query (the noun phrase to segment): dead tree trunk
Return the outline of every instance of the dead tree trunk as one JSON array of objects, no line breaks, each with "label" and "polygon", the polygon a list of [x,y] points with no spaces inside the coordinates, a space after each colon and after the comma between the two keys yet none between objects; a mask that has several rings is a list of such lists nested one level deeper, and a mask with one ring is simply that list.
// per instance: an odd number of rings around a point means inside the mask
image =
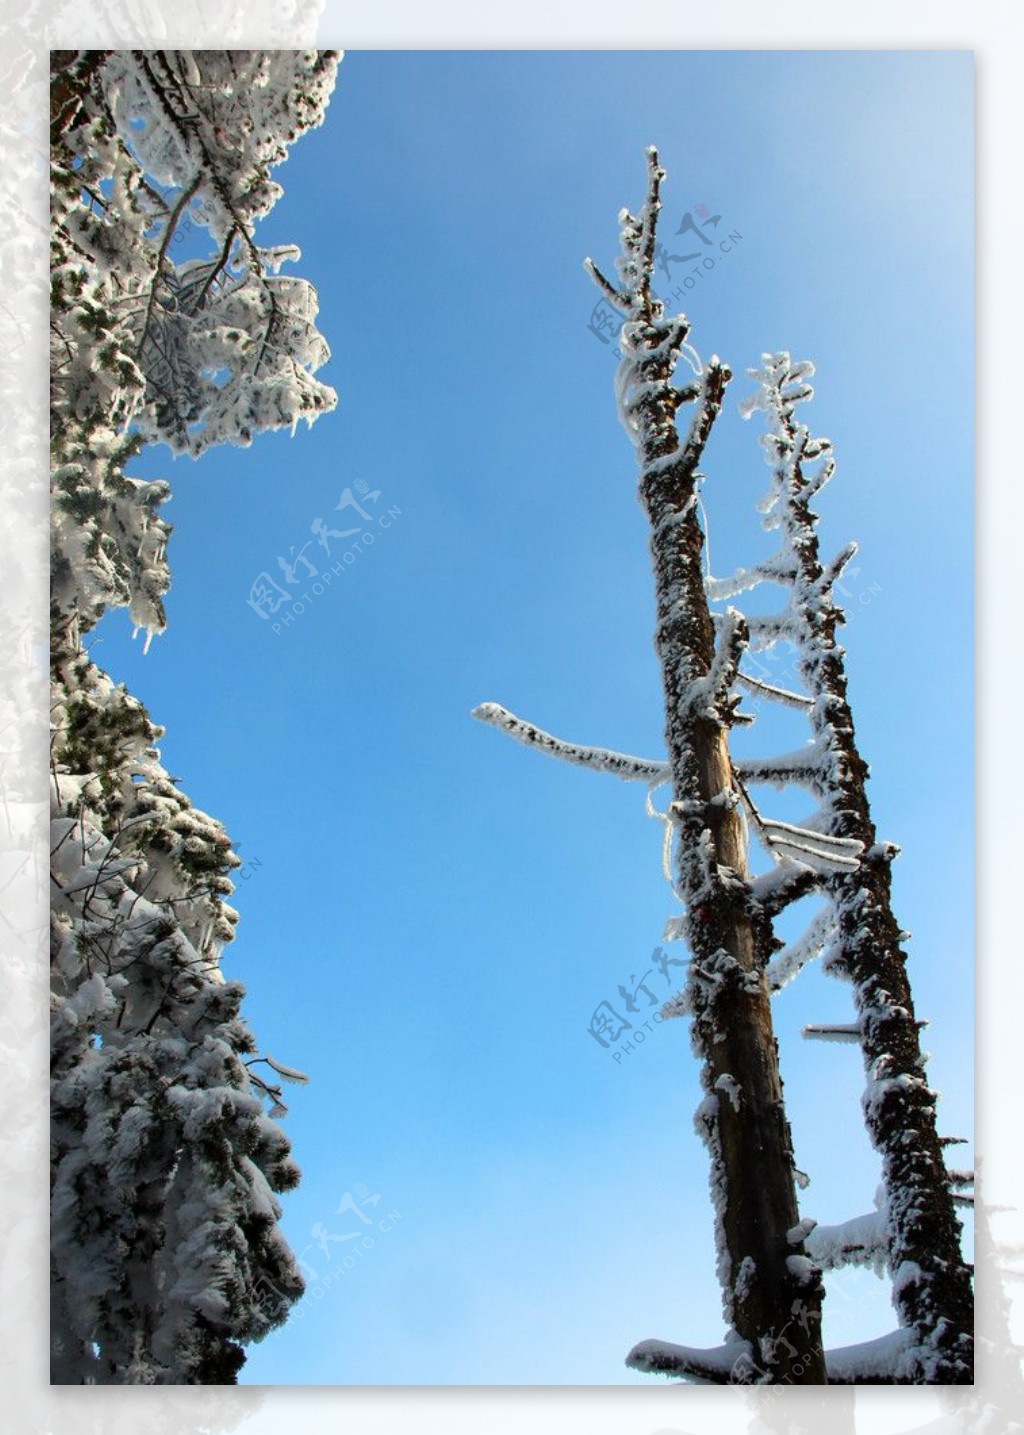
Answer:
[{"label": "dead tree trunk", "polygon": [[[851,544],[832,564],[822,565],[812,499],[834,468],[829,441],[810,437],[807,427],[794,419],[794,405],[813,393],[805,381],[814,368],[782,353],[764,357],[760,393],[749,406],[766,410],[769,432],[764,441],[774,472],[773,506],[782,535],[781,559],[773,562],[773,580],[792,590],[785,624],[798,653],[796,669],[811,699],[806,709],[820,762],[817,789],[823,801],[823,829],[836,838],[855,840],[862,848],[861,860],[827,876],[822,883],[832,899],[837,929],[828,960],[829,969],[848,978],[853,986],[859,1039],[869,1080],[863,1103],[868,1132],[882,1159],[888,1230],[888,1262],[893,1280],[893,1301],[902,1326],[912,1328],[917,1336],[901,1378],[908,1383],[970,1384],[973,1379],[973,1305],[970,1272],[961,1255],[960,1230],[935,1119],[935,1093],[928,1087],[898,921],[892,912],[890,866],[898,848],[878,842],[866,792],[867,766],[858,750],[847,692],[844,653],[835,636],[843,614],[832,599],[833,586],[856,547]],[[722,595],[738,591],[738,584],[725,580]]]},{"label": "dead tree trunk", "polygon": [[[801,1384],[827,1383],[820,1334],[821,1275],[802,1252],[789,1126],[786,1120],[765,968],[772,948],[771,904],[758,901],[747,868],[744,832],[729,762],[727,736],[736,700],[728,696],[747,636],[743,620],[732,613],[716,643],[701,572],[703,537],[697,514],[698,466],[731,373],[714,357],[693,381],[677,388],[673,376],[690,328],[684,317],[667,318],[651,291],[661,171],[651,149],[647,200],[639,218],[624,214],[618,288],[589,266],[605,297],[624,317],[618,391],[623,421],[638,453],[640,498],[650,523],[657,610],[655,644],[662,671],[673,798],[670,813],[677,833],[676,888],[686,906],[685,931],[690,953],[687,990],[705,1097],[695,1119],[711,1156],[711,1182],[726,1320],[749,1347],[750,1369],[738,1360],[723,1377],[721,1356],[702,1367],[698,1353],[645,1341],[630,1357],[639,1368],[745,1382]],[[684,438],[677,431],[677,410],[694,404],[695,414]],[[798,884],[812,875],[804,868],[792,872]]]}]

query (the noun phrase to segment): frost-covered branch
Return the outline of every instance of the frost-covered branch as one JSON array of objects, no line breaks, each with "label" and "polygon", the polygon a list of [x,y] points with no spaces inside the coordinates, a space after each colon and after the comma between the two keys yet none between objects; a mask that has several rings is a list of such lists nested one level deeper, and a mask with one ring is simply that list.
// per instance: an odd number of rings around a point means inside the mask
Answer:
[{"label": "frost-covered branch", "polygon": [[792,557],[784,551],[771,558],[748,568],[740,568],[727,578],[706,578],[706,584],[709,600],[720,601],[739,595],[766,581],[783,584],[791,581],[794,574]]},{"label": "frost-covered branch", "polygon": [[688,689],[685,699],[689,713],[696,717],[705,717],[726,724],[733,720],[737,697],[730,697],[740,661],[748,641],[747,626],[742,614],[730,607],[720,628],[712,662],[706,675],[695,679]]},{"label": "frost-covered branch", "polygon": [[645,1373],[678,1377],[693,1382],[719,1385],[757,1383],[752,1349],[748,1341],[736,1340],[717,1347],[706,1349],[680,1345],[649,1338],[640,1342],[631,1349],[625,1360],[627,1367]]},{"label": "frost-covered branch", "polygon": [[[309,421],[334,406],[335,394],[313,376],[329,353],[315,326],[316,295],[304,281],[275,273],[285,249],[262,250],[253,229],[281,192],[269,175],[297,136],[321,120],[338,66],[336,52],[108,52],[84,52],[55,78],[57,132],[52,153],[51,392],[54,594],[62,614],[75,607],[88,628],[106,607],[127,606],[135,626],[157,634],[165,625],[162,597],[169,584],[165,552],[169,528],[155,515],[168,486],[128,479],[123,471],[144,438],[195,456],[219,442],[248,444],[259,431]],[[208,260],[176,260],[174,245],[186,224],[194,236],[208,230],[214,249]],[[110,198],[100,208],[84,201],[89,192]]]},{"label": "frost-covered branch", "polygon": [[[767,431],[761,443],[772,476],[770,490],[759,506],[767,528],[778,530],[783,541],[773,563],[791,591],[784,614],[750,621],[752,649],[784,637],[797,649],[796,670],[807,691],[811,743],[805,752],[735,764],[743,780],[808,786],[821,801],[811,826],[843,843],[821,870],[821,884],[829,905],[807,935],[769,966],[769,980],[780,986],[828,942],[825,969],[851,980],[858,1021],[848,1029],[861,1043],[868,1079],[863,1105],[870,1137],[881,1154],[888,1215],[887,1258],[894,1277],[893,1298],[907,1339],[900,1365],[906,1379],[949,1384],[970,1383],[973,1355],[971,1278],[960,1248],[959,1229],[935,1124],[935,1096],[923,1078],[924,1062],[901,942],[905,937],[891,909],[890,865],[893,852],[877,840],[866,793],[867,767],[856,745],[842,650],[834,636],[842,617],[832,590],[857,547],[848,543],[830,563],[821,563],[817,523],[809,501],[835,473],[831,442],[813,437],[795,415],[796,406],[812,397],[813,366],[782,353],[763,355],[760,369],[749,370],[758,387],[740,411],[764,414]],[[813,861],[809,849],[830,850],[804,834],[783,848],[807,863]],[[842,1028],[809,1029],[808,1035],[847,1036]],[[846,1366],[830,1353],[829,1378]]]},{"label": "frost-covered branch", "polygon": [[811,707],[813,701],[810,697],[766,683],[742,672],[737,672],[736,683],[756,696],[762,696],[778,702],[784,706],[802,709]]},{"label": "frost-covered branch", "polygon": [[849,1266],[870,1268],[879,1276],[883,1275],[887,1265],[889,1237],[887,1218],[884,1210],[875,1210],[837,1225],[818,1225],[805,1237],[805,1247],[809,1256],[825,1271],[834,1271]]},{"label": "frost-covered branch", "polygon": [[912,1330],[901,1328],[876,1339],[826,1351],[828,1383],[836,1385],[851,1384],[916,1384],[920,1360]]},{"label": "frost-covered branch", "polygon": [[773,758],[745,758],[733,760],[733,767],[744,781],[752,784],[761,783],[781,789],[793,784],[806,788],[818,795],[823,794],[827,771],[827,762],[824,750],[820,743],[811,742],[803,747]]},{"label": "frost-covered branch", "polygon": [[642,781],[648,783],[663,781],[670,775],[668,762],[640,758],[601,748],[583,746],[566,742],[519,718],[500,705],[493,703],[483,703],[472,710],[471,716],[513,737],[516,741],[564,761],[598,771],[607,772],[628,781]]},{"label": "frost-covered branch", "polygon": [[820,871],[857,871],[863,846],[858,839],[839,837],[771,819],[760,817],[760,825],[772,849],[784,857],[793,856]]},{"label": "frost-covered branch", "polygon": [[802,1028],[801,1034],[805,1039],[844,1044],[859,1044],[861,1040],[861,1029],[858,1023],[834,1024],[820,1024],[814,1023],[806,1025]]},{"label": "frost-covered branch", "polygon": [[769,986],[773,992],[780,990],[790,981],[810,962],[820,956],[834,939],[837,931],[837,920],[831,902],[827,904],[812,918],[802,935],[796,940],[781,950],[770,962],[767,971]]},{"label": "frost-covered branch", "polygon": [[774,918],[789,906],[810,893],[819,889],[822,883],[822,874],[810,865],[793,858],[786,858],[767,872],[752,879],[750,885],[752,899],[769,918]]}]

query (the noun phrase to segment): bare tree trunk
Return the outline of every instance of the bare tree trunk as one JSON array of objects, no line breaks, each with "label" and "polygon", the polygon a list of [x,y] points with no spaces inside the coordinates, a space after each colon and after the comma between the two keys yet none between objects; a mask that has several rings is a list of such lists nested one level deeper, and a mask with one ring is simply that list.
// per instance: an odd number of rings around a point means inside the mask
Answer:
[{"label": "bare tree trunk", "polygon": [[828,440],[810,439],[807,428],[793,419],[793,406],[812,392],[801,382],[810,365],[791,366],[788,355],[776,355],[762,376],[774,440],[779,488],[779,516],[785,548],[793,556],[791,618],[799,654],[797,669],[813,701],[807,712],[819,750],[828,753],[821,790],[834,836],[859,840],[865,854],[852,870],[834,872],[825,882],[836,906],[839,932],[828,967],[852,981],[868,1084],[863,1104],[867,1129],[882,1159],[886,1196],[893,1300],[902,1326],[915,1328],[919,1340],[913,1383],[970,1384],[973,1378],[973,1303],[970,1273],[961,1251],[960,1230],[935,1119],[935,1095],[927,1082],[899,925],[892,911],[890,864],[898,849],[878,842],[866,792],[867,765],[859,753],[848,699],[843,649],[835,640],[842,613],[832,600],[832,587],[854,546],[825,570],[820,557],[816,515],[809,506],[814,493],[832,473],[830,457],[813,477],[805,473],[804,460],[829,454]]},{"label": "bare tree trunk", "polygon": [[[731,373],[714,357],[695,382],[677,389],[672,378],[689,330],[685,318],[667,319],[651,291],[661,171],[651,150],[647,201],[639,219],[624,215],[620,291],[590,265],[595,280],[624,317],[619,391],[623,420],[638,452],[640,497],[650,522],[657,605],[656,648],[662,670],[673,795],[671,814],[678,835],[677,888],[686,906],[685,930],[691,955],[688,977],[693,1042],[706,1094],[695,1119],[710,1152],[712,1190],[726,1320],[749,1345],[754,1369],[737,1368],[725,1378],[744,1383],[825,1384],[826,1376],[820,1333],[821,1275],[803,1253],[789,1128],[785,1114],[765,969],[772,947],[771,908],[756,900],[747,869],[745,840],[726,742],[735,702],[728,694],[747,635],[742,619],[733,614],[716,645],[702,574],[703,537],[696,513],[697,468]],[[652,1341],[633,1353],[640,1368],[685,1371],[685,1359],[659,1365]],[[675,412],[689,402],[697,408],[687,437],[680,443]]]}]

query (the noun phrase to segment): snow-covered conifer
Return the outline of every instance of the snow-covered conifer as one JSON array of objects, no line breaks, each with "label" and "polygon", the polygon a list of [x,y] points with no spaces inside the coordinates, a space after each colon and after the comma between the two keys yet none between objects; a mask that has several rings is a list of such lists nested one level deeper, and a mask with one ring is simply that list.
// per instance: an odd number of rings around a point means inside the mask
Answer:
[{"label": "snow-covered conifer", "polygon": [[[239,1011],[244,988],[222,976],[219,953],[234,933],[230,872],[240,864],[220,823],[192,805],[159,760],[159,729],[139,702],[101,671],[83,650],[82,637],[109,608],[123,607],[150,637],[164,628],[168,528],[158,514],[169,485],[130,478],[124,468],[142,443],[161,441],[194,457],[216,442],[248,443],[257,431],[314,419],[334,405],[334,393],[313,376],[328,352],[315,328],[316,296],[307,282],[277,273],[298,251],[259,248],[254,227],[281,193],[269,174],[299,134],[320,122],[334,82],[337,54],[310,52],[54,52],[51,94],[52,187],[51,430],[52,437],[51,868],[52,896],[52,1379],[58,1383],[233,1383],[246,1344],[281,1323],[304,1285],[280,1230],[276,1194],[294,1186],[299,1175],[279,1125],[280,1091]],[[209,245],[207,257],[178,257],[173,246],[187,238],[186,252]]]}]

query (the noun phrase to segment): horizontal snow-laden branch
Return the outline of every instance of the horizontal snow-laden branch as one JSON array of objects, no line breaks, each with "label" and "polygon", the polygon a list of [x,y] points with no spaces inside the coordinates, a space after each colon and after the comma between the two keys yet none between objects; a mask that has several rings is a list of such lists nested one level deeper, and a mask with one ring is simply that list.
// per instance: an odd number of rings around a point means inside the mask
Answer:
[{"label": "horizontal snow-laden branch", "polygon": [[758,815],[758,823],[772,849],[784,857],[788,856],[824,871],[856,871],[864,847],[858,839],[836,837]]},{"label": "horizontal snow-laden branch", "polygon": [[826,752],[821,741],[811,741],[800,748],[773,758],[751,758],[733,759],[732,766],[741,779],[747,783],[763,783],[781,790],[790,783],[807,788],[816,795],[823,795],[825,780],[828,772]]},{"label": "horizontal snow-laden branch", "polygon": [[625,1360],[627,1367],[641,1372],[694,1379],[697,1382],[714,1384],[749,1383],[749,1374],[755,1370],[750,1343],[737,1339],[717,1347],[707,1349],[684,1346],[649,1338],[640,1342],[631,1349]]},{"label": "horizontal snow-laden branch", "polygon": [[828,1226],[818,1225],[804,1238],[805,1249],[809,1257],[823,1270],[834,1271],[848,1266],[872,1268],[879,1277],[885,1272],[888,1255],[888,1222],[884,1210],[875,1210],[839,1224]]},{"label": "horizontal snow-laden branch", "polygon": [[795,644],[798,637],[798,631],[792,609],[787,609],[777,614],[752,616],[747,619],[749,631],[751,651],[767,651],[782,639]]},{"label": "horizontal snow-laden branch", "polygon": [[762,681],[739,671],[736,676],[736,682],[755,697],[762,696],[786,706],[803,709],[810,709],[813,705],[813,700],[808,696],[793,692]]},{"label": "horizontal snow-laden branch", "polygon": [[584,746],[565,742],[525,721],[498,704],[487,702],[472,709],[471,716],[507,734],[523,744],[570,763],[599,771],[608,772],[624,780],[652,783],[666,780],[670,775],[670,767],[667,762],[636,757],[601,748]]},{"label": "horizontal snow-laden branch", "polygon": [[826,1364],[829,1384],[918,1384],[914,1377],[918,1362],[915,1356],[916,1334],[912,1328],[904,1327],[873,1340],[826,1351]]},{"label": "horizontal snow-laden branch", "polygon": [[792,553],[784,548],[772,557],[749,568],[738,569],[730,576],[723,578],[707,577],[705,585],[709,601],[723,601],[747,591],[764,582],[774,582],[780,584],[791,584],[796,576],[796,565]]},{"label": "horizontal snow-laden branch", "polygon": [[787,907],[820,886],[822,881],[822,874],[803,862],[785,858],[781,863],[765,873],[753,878],[750,883],[751,896],[769,915],[774,917]]},{"label": "horizontal snow-laden branch", "polygon": [[812,1023],[804,1026],[801,1031],[802,1038],[842,1044],[859,1044],[862,1037],[862,1029],[859,1023],[833,1024]]}]

